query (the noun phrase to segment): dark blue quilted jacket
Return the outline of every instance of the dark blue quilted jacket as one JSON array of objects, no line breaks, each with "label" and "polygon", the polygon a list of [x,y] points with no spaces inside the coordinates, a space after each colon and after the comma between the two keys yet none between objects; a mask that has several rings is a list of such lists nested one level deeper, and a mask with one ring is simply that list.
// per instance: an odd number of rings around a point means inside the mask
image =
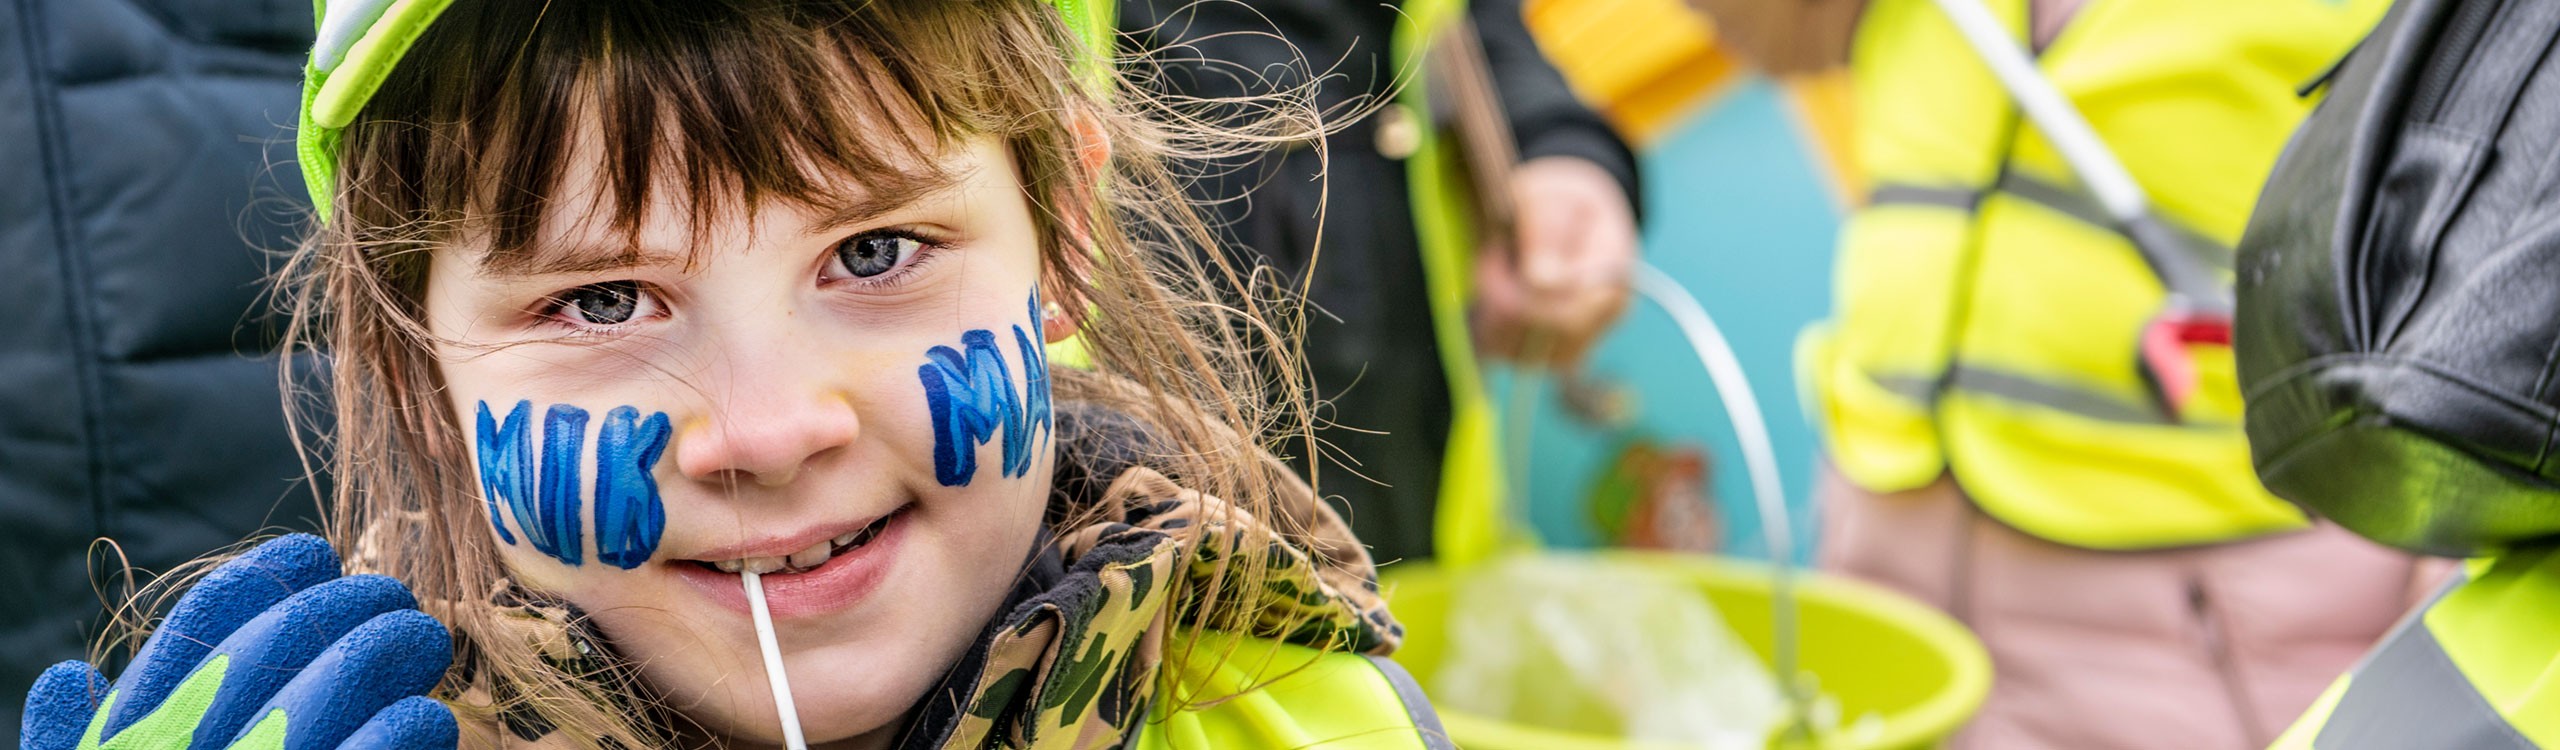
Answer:
[{"label": "dark blue quilted jacket", "polygon": [[273,348],[279,324],[267,308],[262,283],[270,252],[287,247],[306,198],[290,154],[300,66],[310,41],[310,0],[6,0],[0,7],[0,734],[18,731],[21,695],[46,663],[83,656],[104,612],[98,590],[121,565],[112,551],[91,552],[92,539],[112,538],[136,567],[159,571],[269,526],[307,527],[316,509],[285,432]]}]

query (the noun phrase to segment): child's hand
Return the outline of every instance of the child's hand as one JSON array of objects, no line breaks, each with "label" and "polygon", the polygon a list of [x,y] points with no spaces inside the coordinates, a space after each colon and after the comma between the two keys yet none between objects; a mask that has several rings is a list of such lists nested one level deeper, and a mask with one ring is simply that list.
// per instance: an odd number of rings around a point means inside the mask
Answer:
[{"label": "child's hand", "polygon": [[1598,165],[1579,158],[1551,156],[1524,161],[1511,177],[1517,216],[1513,247],[1478,252],[1475,275],[1473,331],[1484,352],[1498,358],[1537,365],[1570,365],[1577,362],[1618,317],[1627,304],[1632,271],[1637,259],[1637,235],[1631,206],[1621,185]]},{"label": "child's hand", "polygon": [[229,748],[264,750],[324,750],[328,748],[455,748],[459,738],[454,718],[447,707],[423,695],[440,681],[451,660],[451,637],[442,625],[416,608],[412,594],[398,582],[381,576],[341,576],[338,558],[326,542],[310,535],[292,535],[268,542],[216,569],[186,593],[112,689],[91,665],[75,661],[59,663],[40,676],[26,701],[20,750],[165,750]]}]

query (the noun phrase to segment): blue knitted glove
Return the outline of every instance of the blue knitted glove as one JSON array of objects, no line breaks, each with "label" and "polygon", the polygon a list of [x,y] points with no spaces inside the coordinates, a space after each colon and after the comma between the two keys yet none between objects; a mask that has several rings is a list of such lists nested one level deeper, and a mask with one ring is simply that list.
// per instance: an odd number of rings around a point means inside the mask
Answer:
[{"label": "blue knitted glove", "polygon": [[415,608],[415,599],[399,582],[380,576],[341,576],[338,558],[325,541],[306,534],[269,541],[216,569],[187,592],[112,688],[89,664],[70,660],[46,670],[27,697],[20,750],[325,750],[336,748],[452,749],[459,740],[450,709],[423,695],[438,683],[451,661],[450,635],[441,624]]}]

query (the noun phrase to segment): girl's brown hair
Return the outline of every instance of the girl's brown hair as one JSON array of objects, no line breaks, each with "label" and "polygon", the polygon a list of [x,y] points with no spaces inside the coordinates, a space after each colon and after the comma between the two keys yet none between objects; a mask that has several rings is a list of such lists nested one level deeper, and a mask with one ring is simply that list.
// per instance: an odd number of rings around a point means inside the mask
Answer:
[{"label": "girl's brown hair", "polygon": [[[547,211],[583,211],[625,233],[636,232],[653,188],[678,189],[697,219],[784,202],[825,210],[910,192],[941,181],[930,158],[963,139],[993,137],[1005,145],[1022,177],[1042,237],[1043,295],[1077,312],[1090,370],[1055,372],[1056,398],[1100,402],[1143,421],[1170,450],[1151,465],[1262,520],[1292,518],[1274,500],[1301,487],[1265,455],[1284,441],[1312,453],[1309,393],[1298,365],[1294,296],[1230,262],[1184,195],[1182,165],[1216,163],[1282,142],[1319,143],[1326,120],[1296,97],[1220,102],[1167,100],[1086,53],[1044,0],[656,0],[573,1],[457,0],[414,46],[342,139],[333,218],[296,251],[284,276],[289,348],[323,353],[331,364],[333,429],[317,450],[336,475],[326,529],[353,569],[396,576],[461,637],[448,690],[479,687],[457,710],[466,725],[491,726],[500,711],[538,717],[578,745],[664,746],[678,729],[670,712],[610,704],[513,641],[489,601],[505,577],[497,546],[475,506],[479,490],[458,418],[444,400],[435,347],[421,315],[431,247],[481,237],[487,266],[558,261],[530,240]],[[1239,566],[1175,596],[1199,617],[1253,605],[1259,567]],[[580,131],[602,166],[602,194],[568,200],[555,194]],[[1053,506],[1047,523],[1081,524],[1111,509]],[[1108,162],[1081,160],[1079,130],[1109,142]]]}]

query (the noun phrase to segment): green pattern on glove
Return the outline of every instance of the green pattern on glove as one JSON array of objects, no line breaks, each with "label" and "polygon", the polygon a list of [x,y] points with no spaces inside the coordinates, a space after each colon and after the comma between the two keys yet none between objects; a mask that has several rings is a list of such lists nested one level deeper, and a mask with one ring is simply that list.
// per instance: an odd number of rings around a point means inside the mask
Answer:
[{"label": "green pattern on glove", "polygon": [[[103,745],[99,739],[118,695],[110,693],[98,708],[79,746],[79,750],[184,750],[192,743],[195,733],[222,686],[229,661],[229,654],[215,654],[185,680],[159,707]],[[241,750],[279,750],[283,745],[280,731],[268,744],[237,744],[232,747]]]},{"label": "green pattern on glove", "polygon": [[287,735],[287,717],[284,709],[274,709],[231,745],[231,750],[280,750],[284,745]]}]

